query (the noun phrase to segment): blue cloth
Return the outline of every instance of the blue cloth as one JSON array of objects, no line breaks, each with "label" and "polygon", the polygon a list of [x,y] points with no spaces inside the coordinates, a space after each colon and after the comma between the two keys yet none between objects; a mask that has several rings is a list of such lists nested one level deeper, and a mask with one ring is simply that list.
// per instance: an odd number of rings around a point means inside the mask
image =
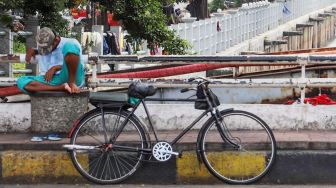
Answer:
[{"label": "blue cloth", "polygon": [[287,6],[288,5],[284,4],[283,11],[284,14],[286,15],[290,15],[291,13],[291,12]]},{"label": "blue cloth", "polygon": [[[18,79],[17,84],[19,89],[26,93],[30,93],[23,88],[32,81],[36,81],[47,85],[57,86],[55,85],[60,85],[69,81],[69,73],[67,65],[64,60],[65,58],[69,53],[81,56],[81,48],[79,43],[77,42],[73,42],[77,40],[68,40],[63,42],[62,48],[60,49],[61,55],[62,69],[57,73],[59,74],[55,74],[50,82],[46,82],[44,78],[44,75],[34,76],[23,76]],[[76,85],[80,87],[84,85],[84,81],[85,77],[84,70],[83,60],[81,57],[77,68],[76,77],[75,79]],[[59,57],[50,57],[54,59],[54,60],[58,58]]]},{"label": "blue cloth", "polygon": [[[52,51],[53,52],[49,54],[44,56],[39,56],[38,59],[39,65],[39,69],[40,75],[45,75],[48,70],[54,66],[61,65],[63,64],[63,55],[62,50],[65,44],[69,42],[77,43],[79,46],[80,48],[80,45],[78,41],[76,39],[66,38],[61,37],[61,40],[56,49]],[[83,59],[83,58],[80,52],[81,60]],[[59,71],[55,73],[58,74],[61,72]],[[81,47],[80,50],[81,52]]]},{"label": "blue cloth", "polygon": [[109,54],[110,51],[109,46],[107,42],[107,41],[106,37],[103,37],[103,55],[105,55]]}]

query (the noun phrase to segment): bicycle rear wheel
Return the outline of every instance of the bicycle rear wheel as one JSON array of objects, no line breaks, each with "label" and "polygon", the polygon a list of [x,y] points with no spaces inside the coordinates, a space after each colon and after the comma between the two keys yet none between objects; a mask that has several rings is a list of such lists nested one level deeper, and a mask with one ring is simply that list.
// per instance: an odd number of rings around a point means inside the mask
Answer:
[{"label": "bicycle rear wheel", "polygon": [[220,129],[224,130],[224,134],[220,134],[221,131],[219,131],[215,121],[213,118],[208,121],[200,133],[201,134],[200,145],[201,157],[210,173],[222,181],[232,184],[248,184],[257,181],[266,174],[271,167],[275,160],[276,152],[276,143],[272,132],[266,123],[255,115],[244,111],[232,110],[234,111],[223,111],[219,114],[221,115]]},{"label": "bicycle rear wheel", "polygon": [[138,121],[131,117],[122,131],[117,137],[116,139],[110,139],[115,136],[118,129],[125,120],[128,115],[124,112],[119,113],[118,111],[108,109],[104,111],[105,128],[102,123],[102,114],[100,110],[91,113],[79,123],[71,138],[70,144],[74,145],[73,148],[70,152],[71,160],[78,171],[87,179],[92,182],[100,184],[111,184],[118,183],[133,175],[136,170],[140,167],[144,154],[140,150],[147,147],[146,137],[143,129],[141,125]]}]

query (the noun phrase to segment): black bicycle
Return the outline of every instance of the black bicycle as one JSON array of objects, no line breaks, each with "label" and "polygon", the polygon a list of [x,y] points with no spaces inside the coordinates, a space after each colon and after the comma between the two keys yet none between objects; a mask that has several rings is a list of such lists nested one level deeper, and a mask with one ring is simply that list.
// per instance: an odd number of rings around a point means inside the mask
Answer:
[{"label": "black bicycle", "polygon": [[[177,99],[165,99],[145,98],[155,94],[155,87],[140,83],[134,83],[129,86],[128,93],[117,93],[113,94],[101,92],[95,93],[91,96],[90,101],[96,108],[83,115],[75,124],[70,134],[71,140],[69,145],[63,145],[69,152],[74,165],[81,175],[92,182],[100,184],[110,184],[119,183],[134,174],[144,160],[163,162],[169,160],[173,155],[178,156],[182,154],[174,150],[175,144],[198,122],[209,114],[211,115],[199,131],[197,142],[197,155],[212,175],[225,182],[233,184],[247,184],[257,181],[268,172],[275,160],[276,152],[276,142],[271,130],[263,120],[251,113],[232,109],[218,110],[219,102],[216,96],[208,86],[210,81],[203,78],[189,80],[195,83],[198,87],[182,89],[181,93],[195,89],[197,98]],[[195,102],[195,108],[205,111],[186,128],[172,141],[163,141],[159,139],[153,125],[145,101],[180,101]],[[151,137],[145,126],[134,113],[142,103],[148,119],[149,126],[153,131],[155,141],[151,141]]]}]

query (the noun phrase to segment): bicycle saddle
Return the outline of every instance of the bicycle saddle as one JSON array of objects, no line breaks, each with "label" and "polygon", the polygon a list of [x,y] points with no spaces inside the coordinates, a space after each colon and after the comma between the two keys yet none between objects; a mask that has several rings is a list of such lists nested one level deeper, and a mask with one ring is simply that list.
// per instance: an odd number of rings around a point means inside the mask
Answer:
[{"label": "bicycle saddle", "polygon": [[156,92],[156,88],[154,86],[139,82],[135,82],[131,83],[128,89],[128,93],[129,97],[133,97],[141,99],[146,98],[148,96],[153,96]]}]

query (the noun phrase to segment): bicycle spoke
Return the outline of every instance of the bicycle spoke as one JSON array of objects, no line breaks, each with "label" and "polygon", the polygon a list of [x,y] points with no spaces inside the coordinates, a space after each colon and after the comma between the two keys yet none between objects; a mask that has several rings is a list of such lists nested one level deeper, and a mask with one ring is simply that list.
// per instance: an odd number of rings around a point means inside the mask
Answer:
[{"label": "bicycle spoke", "polygon": [[102,145],[105,143],[103,142],[101,142],[97,137],[96,139],[93,135],[92,137],[92,134],[89,134],[84,132],[84,133],[92,138]]},{"label": "bicycle spoke", "polygon": [[128,172],[132,170],[130,169],[126,166],[127,164],[129,167],[133,167],[134,166],[129,163],[124,159],[121,158],[123,157],[117,157],[119,156],[115,155],[117,159],[117,160],[121,162],[120,164],[125,168],[123,169],[127,169]]},{"label": "bicycle spoke", "polygon": [[113,158],[115,162],[116,166],[117,169],[120,176],[122,176],[120,171],[118,163],[114,153],[113,154]]},{"label": "bicycle spoke", "polygon": [[103,177],[106,166],[106,165],[108,161],[109,157],[108,152],[106,155],[106,159],[104,163],[102,171],[100,177],[101,180],[102,178]]},{"label": "bicycle spoke", "polygon": [[[98,161],[95,166],[92,170],[92,171],[91,175],[93,175],[95,171],[95,169],[97,169],[96,172],[97,171],[96,175],[93,176],[96,177],[98,176],[98,171],[101,161],[102,158],[104,154],[103,152],[101,156],[100,154],[100,158],[99,156]],[[90,164],[89,167],[90,169]]]},{"label": "bicycle spoke", "polygon": [[[131,164],[127,162],[127,158],[128,159],[132,162],[135,162],[139,159],[135,157],[132,157],[134,158],[124,156],[120,156],[120,160],[123,160],[128,166],[132,167],[134,165],[131,165]],[[135,160],[132,160],[133,159]]]},{"label": "bicycle spoke", "polygon": [[119,160],[118,157],[117,158],[115,154],[114,156],[114,160],[115,158],[117,165],[118,163],[118,166],[122,173],[124,173],[125,172],[122,164]]},{"label": "bicycle spoke", "polygon": [[104,179],[107,180],[108,180],[108,176],[109,172],[108,174],[109,168],[109,156],[110,158],[109,154],[108,157],[106,161],[106,173],[103,175],[105,175]]}]

